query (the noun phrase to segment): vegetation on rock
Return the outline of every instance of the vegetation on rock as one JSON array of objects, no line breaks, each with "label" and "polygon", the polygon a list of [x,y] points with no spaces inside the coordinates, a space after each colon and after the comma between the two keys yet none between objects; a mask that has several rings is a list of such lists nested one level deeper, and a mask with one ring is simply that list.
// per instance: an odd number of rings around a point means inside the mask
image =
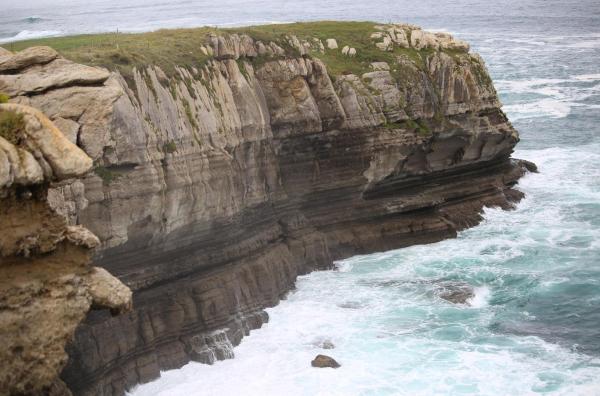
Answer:
[{"label": "vegetation on rock", "polygon": [[7,140],[9,142],[14,145],[18,145],[20,142],[20,137],[24,131],[25,127],[25,122],[22,114],[17,113],[12,111],[0,111],[0,136]]},{"label": "vegetation on rock", "polygon": [[163,145],[163,148],[164,152],[169,153],[173,153],[177,151],[177,147],[175,142],[173,141],[169,141]]},{"label": "vegetation on rock", "polygon": [[121,176],[120,174],[109,169],[103,166],[98,165],[94,169],[94,173],[100,177],[103,181],[103,184],[107,186],[111,184],[114,181],[118,180]]}]

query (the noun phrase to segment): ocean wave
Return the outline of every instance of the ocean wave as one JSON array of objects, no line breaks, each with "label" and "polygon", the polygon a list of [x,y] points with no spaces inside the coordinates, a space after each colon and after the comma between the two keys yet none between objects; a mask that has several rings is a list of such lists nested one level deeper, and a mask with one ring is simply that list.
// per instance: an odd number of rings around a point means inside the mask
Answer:
[{"label": "ocean wave", "polygon": [[22,19],[23,22],[32,23],[36,23],[42,21],[44,18],[37,16],[33,15],[35,16],[29,16],[25,18]]},{"label": "ocean wave", "polygon": [[26,40],[39,38],[59,36],[65,33],[57,30],[39,30],[41,31],[33,30],[24,30],[11,37],[0,38],[0,43],[5,43],[9,42]]},{"label": "ocean wave", "polygon": [[498,80],[494,83],[501,95],[524,94],[534,94],[533,98],[526,100],[509,97],[503,98],[506,104],[503,108],[513,120],[527,118],[537,118],[541,117],[560,118],[568,117],[574,107],[581,107],[591,110],[595,109],[598,105],[584,102],[591,97],[600,94],[600,84],[589,85],[600,80],[600,74],[583,74],[579,75],[572,75],[567,78],[541,78],[522,80]]}]

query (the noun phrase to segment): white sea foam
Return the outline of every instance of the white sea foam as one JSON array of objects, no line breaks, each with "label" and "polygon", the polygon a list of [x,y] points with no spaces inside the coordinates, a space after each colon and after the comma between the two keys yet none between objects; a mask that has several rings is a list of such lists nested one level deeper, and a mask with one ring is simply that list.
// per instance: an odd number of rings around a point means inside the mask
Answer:
[{"label": "white sea foam", "polygon": [[600,94],[600,84],[589,86],[588,82],[600,81],[600,74],[583,74],[570,76],[569,78],[555,79],[500,80],[496,81],[497,88],[500,93],[515,94],[532,94],[536,96],[531,99],[511,101],[503,108],[509,115],[511,119],[516,120],[526,118],[537,118],[541,117],[560,118],[568,117],[573,108],[580,107],[587,109],[594,109],[597,105],[583,102],[594,95]]},{"label": "white sea foam", "polygon": [[14,36],[8,37],[0,38],[0,43],[4,43],[8,42],[25,40],[39,38],[57,36],[63,35],[63,31],[53,30],[43,30],[39,31],[33,30],[23,30]]},{"label": "white sea foam", "polygon": [[468,300],[469,305],[474,308],[480,308],[484,307],[488,305],[488,301],[491,294],[490,288],[486,286],[483,286],[474,288],[474,296]]}]

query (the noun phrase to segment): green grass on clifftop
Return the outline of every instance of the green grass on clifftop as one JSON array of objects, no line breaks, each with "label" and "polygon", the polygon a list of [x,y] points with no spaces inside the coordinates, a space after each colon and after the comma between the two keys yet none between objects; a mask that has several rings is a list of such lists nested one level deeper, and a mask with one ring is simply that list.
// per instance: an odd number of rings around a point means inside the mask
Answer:
[{"label": "green grass on clifftop", "polygon": [[[210,58],[201,51],[200,47],[206,44],[209,33],[244,33],[265,43],[272,41],[286,49],[288,57],[297,55],[287,42],[286,36],[295,35],[301,40],[312,41],[313,37],[320,39],[325,46],[327,38],[335,38],[339,46],[338,50],[312,51],[311,56],[319,58],[327,65],[330,76],[352,73],[359,75],[370,70],[371,62],[384,61],[392,65],[398,55],[410,60],[420,68],[424,67],[424,59],[432,50],[416,50],[395,47],[393,52],[380,51],[375,45],[376,41],[369,36],[376,31],[374,22],[353,22],[321,21],[284,24],[280,24],[223,29],[207,27],[184,29],[159,30],[154,32],[135,34],[112,33],[38,39],[18,42],[5,45],[9,50],[18,51],[32,46],[45,45],[54,48],[65,57],[79,63],[95,66],[102,66],[112,70],[119,70],[124,76],[130,76],[134,66],[140,68],[150,65],[156,65],[162,68],[168,75],[172,75],[176,66],[189,67],[200,67]],[[356,57],[349,57],[342,54],[341,49],[347,45],[357,50]],[[256,64],[265,59],[255,59]]]},{"label": "green grass on clifftop", "polygon": [[76,62],[93,66],[99,66],[121,71],[125,75],[129,75],[134,67],[142,68],[149,65],[156,65],[160,67],[168,74],[172,74],[175,65],[184,66],[201,66],[208,58],[200,49],[208,34],[216,29],[206,28],[196,28],[194,29],[184,29],[162,30],[147,33],[137,34],[110,33],[90,35],[83,35],[38,39],[17,42],[5,45],[7,49],[18,51],[33,46],[48,46],[53,48],[66,58]]}]

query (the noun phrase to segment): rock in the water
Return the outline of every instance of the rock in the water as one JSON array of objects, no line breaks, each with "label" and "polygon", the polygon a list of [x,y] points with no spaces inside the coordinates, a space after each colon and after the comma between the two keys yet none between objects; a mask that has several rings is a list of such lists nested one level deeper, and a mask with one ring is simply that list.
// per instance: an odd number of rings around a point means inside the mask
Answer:
[{"label": "rock in the water", "polygon": [[455,304],[464,304],[469,305],[469,300],[473,298],[475,295],[473,288],[469,285],[465,283],[452,282],[448,282],[442,284],[438,294],[440,298]]},{"label": "rock in the water", "polygon": [[328,356],[319,354],[311,361],[311,365],[312,367],[323,368],[337,368],[341,366],[336,360]]},{"label": "rock in the water", "polygon": [[324,340],[321,344],[321,348],[326,349],[334,349],[335,347],[335,345],[329,340]]}]

